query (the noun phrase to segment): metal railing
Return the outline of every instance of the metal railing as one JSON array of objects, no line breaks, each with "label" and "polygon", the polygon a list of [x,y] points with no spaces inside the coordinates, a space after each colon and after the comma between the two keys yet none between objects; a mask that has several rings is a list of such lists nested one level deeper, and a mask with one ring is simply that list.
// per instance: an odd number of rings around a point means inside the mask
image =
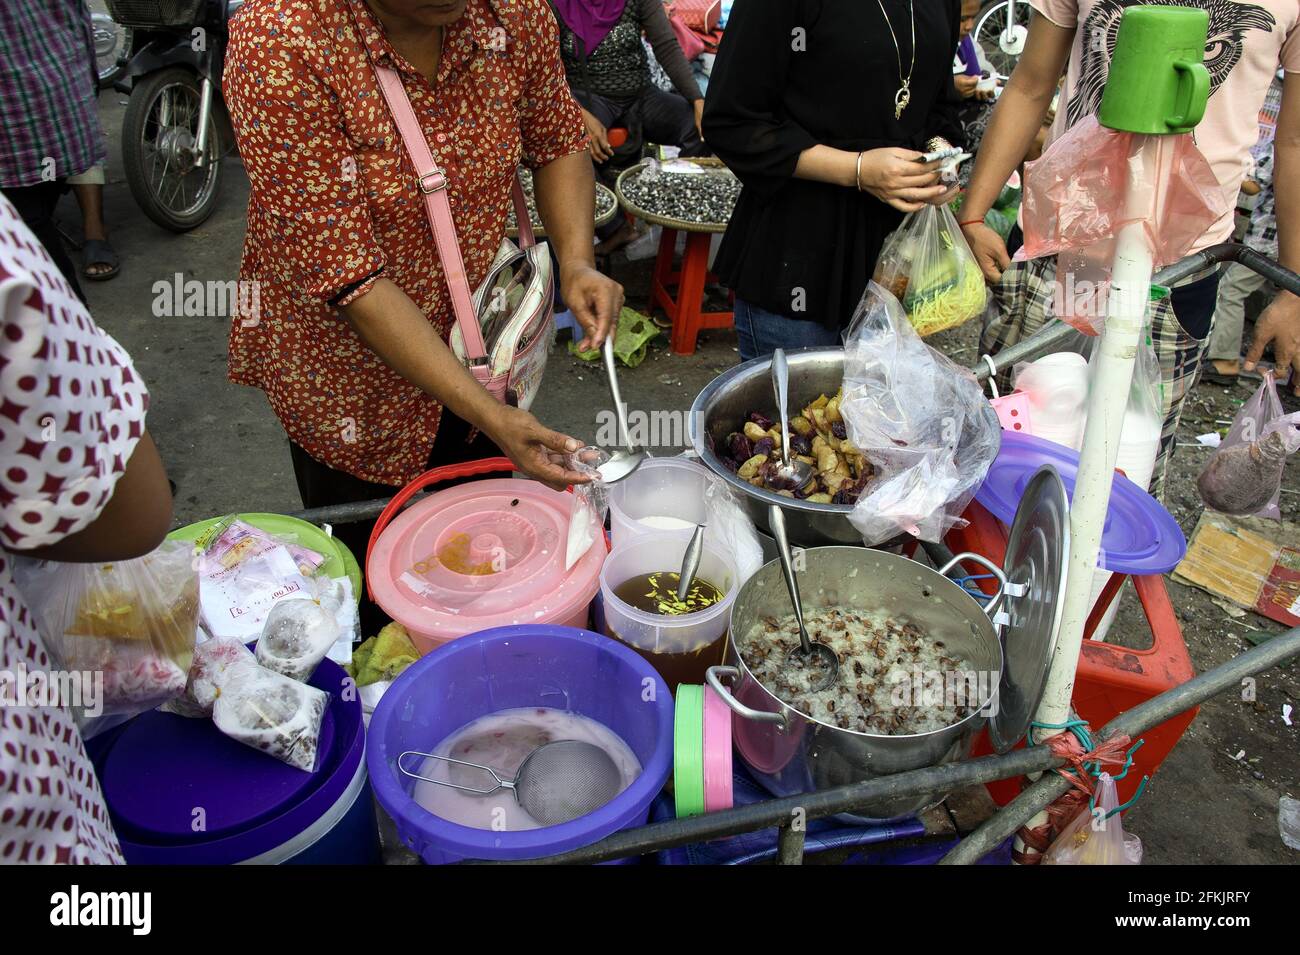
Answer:
[{"label": "metal railing", "polygon": [[[1246,266],[1282,288],[1300,296],[1300,276],[1259,252],[1237,243],[1221,243],[1192,254],[1156,272],[1152,278],[1154,284],[1171,286],[1215,265],[1227,262]],[[1001,350],[997,355],[984,357],[971,369],[980,382],[1013,367],[1018,363],[1031,361],[1050,353],[1064,341],[1077,333],[1075,327],[1060,321],[1054,322],[1029,338]]]}]

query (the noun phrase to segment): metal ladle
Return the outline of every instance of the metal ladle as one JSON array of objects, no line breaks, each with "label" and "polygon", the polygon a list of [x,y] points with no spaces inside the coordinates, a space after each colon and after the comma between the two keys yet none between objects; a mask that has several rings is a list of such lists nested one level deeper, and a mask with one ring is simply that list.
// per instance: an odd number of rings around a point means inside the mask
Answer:
[{"label": "metal ladle", "polygon": [[788,416],[788,366],[783,349],[777,348],[773,354],[771,362],[771,375],[777,403],[777,410],[781,433],[781,462],[777,471],[777,478],[783,483],[789,483],[794,488],[804,488],[814,476],[814,470],[807,462],[791,459]]},{"label": "metal ladle", "polygon": [[633,474],[648,455],[644,449],[632,445],[625,406],[622,400],[618,383],[612,333],[604,341],[602,350],[610,392],[614,405],[619,427],[619,439],[623,447],[611,454],[608,460],[597,469],[602,481],[608,484],[620,481]]},{"label": "metal ladle", "polygon": [[[622,774],[609,753],[594,744],[576,740],[560,740],[547,743],[532,751],[523,762],[513,780],[505,780],[490,766],[419,751],[405,751],[398,757],[397,764],[402,773],[410,777],[476,795],[487,796],[504,788],[512,791],[520,807],[543,826],[555,825],[578,818],[606,805],[622,791]],[[466,786],[422,775],[403,766],[403,759],[412,755],[478,769],[489,774],[497,784],[487,789]]]},{"label": "metal ladle", "polygon": [[781,563],[799,631],[800,646],[793,649],[787,658],[787,664],[811,671],[810,691],[815,693],[833,686],[837,682],[839,665],[837,656],[830,647],[810,640],[806,628],[785,523],[784,513],[778,505],[769,505],[769,525],[776,542]]}]

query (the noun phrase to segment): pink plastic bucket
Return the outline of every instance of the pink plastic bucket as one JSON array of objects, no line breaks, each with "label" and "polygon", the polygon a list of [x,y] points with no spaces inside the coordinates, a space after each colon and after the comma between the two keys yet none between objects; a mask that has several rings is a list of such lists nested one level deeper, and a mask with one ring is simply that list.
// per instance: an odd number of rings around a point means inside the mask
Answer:
[{"label": "pink plastic bucket", "polygon": [[509,459],[497,458],[429,471],[398,493],[377,521],[367,556],[366,578],[373,600],[406,629],[422,654],[467,634],[505,626],[554,624],[584,629],[606,552],[600,528],[593,528],[594,543],[570,570],[564,568],[572,496],[532,481],[507,478],[471,482],[436,492],[397,513],[421,488],[444,481],[513,468]]}]

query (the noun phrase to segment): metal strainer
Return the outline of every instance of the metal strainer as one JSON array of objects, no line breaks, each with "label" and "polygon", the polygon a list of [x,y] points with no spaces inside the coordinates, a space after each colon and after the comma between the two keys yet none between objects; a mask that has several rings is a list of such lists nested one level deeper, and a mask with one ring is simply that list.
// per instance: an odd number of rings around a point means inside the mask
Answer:
[{"label": "metal strainer", "polygon": [[[609,754],[599,746],[578,740],[560,740],[547,743],[535,749],[525,758],[513,780],[505,780],[491,767],[459,759],[416,751],[405,751],[397,759],[398,770],[409,777],[481,796],[489,795],[503,788],[511,790],[522,809],[543,826],[557,825],[590,813],[610,802],[622,790],[622,774]],[[411,755],[478,769],[490,774],[497,784],[483,790],[421,775],[406,768],[402,762]]]}]

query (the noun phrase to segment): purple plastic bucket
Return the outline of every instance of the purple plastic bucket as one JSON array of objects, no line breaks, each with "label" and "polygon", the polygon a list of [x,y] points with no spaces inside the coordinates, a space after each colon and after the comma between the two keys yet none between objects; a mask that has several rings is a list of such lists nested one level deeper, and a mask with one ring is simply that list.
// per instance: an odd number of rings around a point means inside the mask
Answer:
[{"label": "purple plastic bucket", "polygon": [[[366,758],[376,798],[393,819],[401,840],[430,864],[444,864],[468,858],[502,860],[535,858],[590,844],[618,830],[647,822],[651,803],[670,775],[673,740],[673,702],[666,683],[645,659],[615,641],[589,631],[550,625],[494,628],[451,641],[411,665],[382,696],[369,725]],[[502,832],[470,828],[441,819],[417,804],[412,796],[414,781],[398,771],[395,760],[405,750],[427,751],[474,719],[515,707],[550,707],[574,712],[600,722],[620,736],[639,758],[643,772],[624,792],[598,811],[561,825],[520,832]]]},{"label": "purple plastic bucket", "polygon": [[314,773],[303,772],[222,734],[210,719],[193,719],[157,711],[148,712],[87,742],[126,861],[132,864],[369,864],[380,860],[379,840],[364,758],[365,740],[359,700],[344,669],[324,659],[308,683],[332,695],[320,730],[320,764]]}]

